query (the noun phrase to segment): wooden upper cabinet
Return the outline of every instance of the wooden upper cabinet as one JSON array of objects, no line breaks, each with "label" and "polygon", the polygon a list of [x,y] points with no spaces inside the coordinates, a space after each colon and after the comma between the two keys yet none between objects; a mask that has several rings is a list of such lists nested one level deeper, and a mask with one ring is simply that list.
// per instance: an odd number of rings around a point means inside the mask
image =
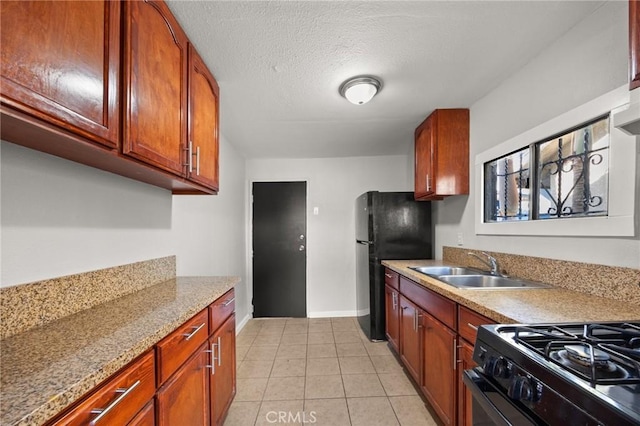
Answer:
[{"label": "wooden upper cabinet", "polygon": [[125,13],[124,98],[125,104],[123,142],[123,153],[178,175],[184,175],[184,168],[187,128],[187,70],[188,38],[164,2],[148,0],[143,1],[128,1],[124,3]]},{"label": "wooden upper cabinet", "polygon": [[629,47],[630,51],[629,60],[630,82],[630,90],[640,87],[640,5],[638,4],[638,0],[629,0]]},{"label": "wooden upper cabinet", "polygon": [[433,120],[428,119],[416,131],[415,136],[415,191],[414,195],[416,199],[420,199],[431,196],[435,193],[433,182],[434,174],[434,168],[433,159],[436,147],[434,143],[433,130]]},{"label": "wooden upper cabinet", "polygon": [[114,148],[118,147],[119,121],[120,16],[120,1],[6,1],[0,1],[1,32],[1,83],[2,105],[108,147]]},{"label": "wooden upper cabinet", "polygon": [[469,190],[469,109],[437,109],[415,130],[415,188],[414,195],[416,200],[438,200],[446,196],[468,194]]},{"label": "wooden upper cabinet", "polygon": [[188,168],[188,178],[217,191],[219,184],[218,176],[219,172],[218,164],[219,150],[219,88],[215,79],[203,61],[194,47],[190,43],[189,52],[189,114],[188,118],[189,130],[188,137],[191,159],[191,163]]}]

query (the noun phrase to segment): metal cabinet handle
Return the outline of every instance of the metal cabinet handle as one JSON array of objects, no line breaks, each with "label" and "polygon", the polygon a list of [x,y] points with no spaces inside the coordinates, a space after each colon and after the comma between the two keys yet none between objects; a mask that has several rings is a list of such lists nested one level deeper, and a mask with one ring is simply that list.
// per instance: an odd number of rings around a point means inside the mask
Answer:
[{"label": "metal cabinet handle", "polygon": [[304,245],[300,245],[299,247],[299,251],[304,251],[305,247]]},{"label": "metal cabinet handle", "polygon": [[427,172],[426,177],[426,187],[427,191],[431,191],[431,181],[430,176]]},{"label": "metal cabinet handle", "polygon": [[[211,343],[211,350],[207,350],[206,352],[211,353],[211,364],[205,367],[211,368],[211,375],[215,375],[216,361],[218,366],[221,366],[221,337],[217,337],[217,343]],[[217,351],[217,356],[215,355]]]},{"label": "metal cabinet handle", "polygon": [[467,323],[467,325],[475,331],[479,330],[478,329],[478,327],[470,323]]},{"label": "metal cabinet handle", "polygon": [[185,340],[189,340],[200,330],[204,327],[206,323],[203,323],[199,326],[195,327],[194,325],[193,330],[191,333],[186,333],[182,335],[187,337],[185,337]]},{"label": "metal cabinet handle", "polygon": [[390,278],[390,279],[394,277],[390,274],[385,273],[385,277]]},{"label": "metal cabinet handle", "polygon": [[192,160],[193,154],[193,142],[191,141],[189,141],[188,150],[188,165],[189,173],[192,173],[193,169],[193,158]]},{"label": "metal cabinet handle", "polygon": [[116,406],[139,385],[142,381],[138,380],[128,388],[119,388],[114,391],[117,393],[121,393],[121,395],[119,396],[104,409],[92,409],[90,414],[99,414],[88,424],[91,426],[95,425],[111,410]]},{"label": "metal cabinet handle", "polygon": [[199,145],[196,149],[196,175],[198,175],[199,177],[200,167],[200,147]]},{"label": "metal cabinet handle", "polygon": [[221,339],[220,335],[217,339],[218,357],[217,356],[218,366],[221,366]]},{"label": "metal cabinet handle", "polygon": [[210,353],[211,355],[211,360],[209,365],[206,365],[206,367],[211,369],[211,376],[215,375],[215,359],[216,361],[215,352],[215,348],[216,344],[212,343],[210,347],[212,349],[208,350],[205,350],[206,353]]},{"label": "metal cabinet handle", "polygon": [[453,370],[455,370],[457,365],[457,346],[458,348],[457,342],[457,338],[454,338],[453,343]]},{"label": "metal cabinet handle", "polygon": [[221,305],[224,307],[226,307],[235,301],[235,297],[232,298],[226,301]]}]

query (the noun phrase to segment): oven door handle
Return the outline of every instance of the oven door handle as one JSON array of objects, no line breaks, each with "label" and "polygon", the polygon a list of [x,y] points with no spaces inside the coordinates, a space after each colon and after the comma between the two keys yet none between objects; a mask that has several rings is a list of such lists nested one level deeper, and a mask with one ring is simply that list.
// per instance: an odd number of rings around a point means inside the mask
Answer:
[{"label": "oven door handle", "polygon": [[514,426],[508,419],[503,416],[498,407],[486,396],[485,391],[488,388],[492,388],[491,390],[499,394],[499,391],[490,383],[483,378],[473,370],[465,370],[463,373],[463,382],[471,392],[476,401],[479,403],[487,415],[489,415],[496,425],[501,426]]}]

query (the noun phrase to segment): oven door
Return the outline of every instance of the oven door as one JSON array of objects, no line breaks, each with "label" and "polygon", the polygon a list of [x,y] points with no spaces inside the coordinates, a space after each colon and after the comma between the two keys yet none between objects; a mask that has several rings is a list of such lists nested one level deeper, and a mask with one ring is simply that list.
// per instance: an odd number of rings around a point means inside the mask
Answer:
[{"label": "oven door", "polygon": [[472,406],[473,426],[490,426],[494,425],[505,426],[514,426],[537,425],[539,424],[528,415],[507,396],[490,382],[484,379],[483,376],[474,370],[466,370],[463,374],[463,381],[473,396]]}]

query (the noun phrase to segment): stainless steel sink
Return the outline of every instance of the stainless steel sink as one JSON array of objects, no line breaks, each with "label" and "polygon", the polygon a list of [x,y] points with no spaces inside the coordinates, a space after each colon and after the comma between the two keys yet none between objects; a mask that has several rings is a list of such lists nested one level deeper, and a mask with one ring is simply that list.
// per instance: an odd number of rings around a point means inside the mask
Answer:
[{"label": "stainless steel sink", "polygon": [[458,267],[440,266],[425,266],[421,267],[409,267],[418,272],[435,277],[443,276],[458,275],[482,275],[483,271],[471,268]]},{"label": "stainless steel sink", "polygon": [[460,289],[522,289],[549,288],[549,285],[537,282],[513,278],[489,275],[441,275],[436,278]]}]

